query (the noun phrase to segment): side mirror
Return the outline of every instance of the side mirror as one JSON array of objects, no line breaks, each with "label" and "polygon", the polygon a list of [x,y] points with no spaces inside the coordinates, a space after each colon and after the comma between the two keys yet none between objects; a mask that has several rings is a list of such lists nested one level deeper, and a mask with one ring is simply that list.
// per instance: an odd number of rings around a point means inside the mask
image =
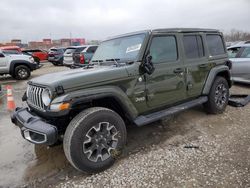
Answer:
[{"label": "side mirror", "polygon": [[152,56],[149,54],[148,54],[145,59],[145,61],[143,65],[143,68],[144,72],[150,75],[154,72],[155,68],[152,62]]},{"label": "side mirror", "polygon": [[0,58],[5,57],[3,53],[0,53]]}]

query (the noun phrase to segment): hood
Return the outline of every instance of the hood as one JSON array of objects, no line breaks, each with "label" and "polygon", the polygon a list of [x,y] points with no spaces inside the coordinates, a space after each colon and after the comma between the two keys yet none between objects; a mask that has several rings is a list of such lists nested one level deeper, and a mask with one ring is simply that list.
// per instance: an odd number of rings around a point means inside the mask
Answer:
[{"label": "hood", "polygon": [[103,84],[112,80],[124,78],[128,76],[128,74],[125,66],[121,67],[107,66],[95,66],[87,69],[85,68],[71,69],[67,71],[60,72],[48,74],[38,77],[35,78],[30,81],[32,84],[39,85],[47,86],[51,88],[54,88],[58,86],[63,86],[64,90],[72,90],[75,88],[79,88],[90,87],[90,86]]}]

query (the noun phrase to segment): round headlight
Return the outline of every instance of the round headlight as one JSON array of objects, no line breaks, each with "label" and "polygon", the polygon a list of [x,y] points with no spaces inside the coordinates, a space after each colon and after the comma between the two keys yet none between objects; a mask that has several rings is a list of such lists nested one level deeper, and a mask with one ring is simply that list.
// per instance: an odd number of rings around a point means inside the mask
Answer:
[{"label": "round headlight", "polygon": [[42,94],[42,101],[46,107],[47,106],[50,104],[51,100],[51,94],[49,90],[50,89],[45,89]]}]

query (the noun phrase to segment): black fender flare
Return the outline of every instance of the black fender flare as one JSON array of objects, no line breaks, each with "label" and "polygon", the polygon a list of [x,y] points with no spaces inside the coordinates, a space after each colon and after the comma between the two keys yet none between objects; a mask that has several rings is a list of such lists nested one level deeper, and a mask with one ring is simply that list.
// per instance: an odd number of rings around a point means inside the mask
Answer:
[{"label": "black fender flare", "polygon": [[229,84],[229,87],[233,86],[232,85],[232,80],[230,71],[228,66],[224,65],[220,65],[222,66],[217,66],[211,69],[207,77],[206,82],[203,88],[202,94],[204,95],[208,95],[210,91],[210,87],[211,88],[216,76],[221,75],[225,76],[225,77]]}]

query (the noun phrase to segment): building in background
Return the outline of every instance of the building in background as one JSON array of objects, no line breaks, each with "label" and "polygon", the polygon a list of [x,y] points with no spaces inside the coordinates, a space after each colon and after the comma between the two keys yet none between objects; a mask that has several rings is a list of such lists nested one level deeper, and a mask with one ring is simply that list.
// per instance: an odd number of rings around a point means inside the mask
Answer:
[{"label": "building in background", "polygon": [[21,40],[19,39],[12,39],[11,42],[3,44],[0,44],[2,46],[18,46],[22,48],[31,49],[42,49],[47,50],[51,48],[52,47],[61,47],[76,46],[85,45],[86,43],[86,42],[85,38],[75,38],[69,39],[71,38],[65,38],[56,40],[48,39],[50,38],[46,38],[41,41],[31,41],[27,43],[29,44],[23,44]]},{"label": "building in background", "polygon": [[22,43],[21,39],[13,39],[12,38],[11,43],[17,45],[18,46],[22,44]]},{"label": "building in background", "polygon": [[52,40],[50,39],[43,39],[43,43],[46,45],[51,45],[52,44]]},{"label": "building in background", "polygon": [[74,38],[72,39],[71,40],[71,45],[74,46],[79,46],[87,44],[86,43],[86,42],[84,38]]}]

